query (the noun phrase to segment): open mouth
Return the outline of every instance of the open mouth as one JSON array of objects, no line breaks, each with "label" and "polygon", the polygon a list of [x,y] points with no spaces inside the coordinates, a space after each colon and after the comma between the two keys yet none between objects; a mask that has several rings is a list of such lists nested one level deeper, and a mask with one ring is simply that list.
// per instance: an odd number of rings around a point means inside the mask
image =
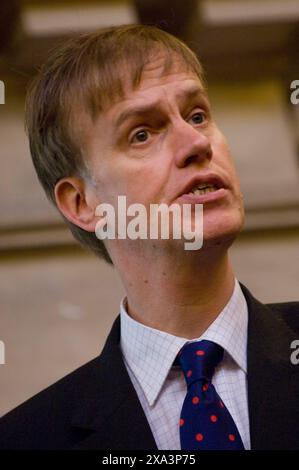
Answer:
[{"label": "open mouth", "polygon": [[201,173],[192,178],[185,186],[185,187],[177,196],[179,200],[181,199],[192,204],[196,201],[196,203],[206,203],[220,200],[220,199],[228,196],[229,184],[226,179],[219,175],[215,173]]},{"label": "open mouth", "polygon": [[200,184],[194,187],[188,194],[192,195],[202,195],[208,193],[217,191],[219,188],[219,186],[214,184],[210,184],[202,183],[204,184]]}]

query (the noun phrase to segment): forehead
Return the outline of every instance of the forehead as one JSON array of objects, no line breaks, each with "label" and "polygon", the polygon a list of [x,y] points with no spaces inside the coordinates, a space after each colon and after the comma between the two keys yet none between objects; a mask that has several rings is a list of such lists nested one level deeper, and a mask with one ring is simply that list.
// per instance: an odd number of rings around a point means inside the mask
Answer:
[{"label": "forehead", "polygon": [[192,70],[187,65],[182,59],[176,58],[166,68],[165,63],[165,57],[159,56],[147,63],[142,72],[138,85],[134,86],[130,80],[129,71],[123,79],[123,95],[111,103],[106,109],[104,114],[111,115],[132,104],[132,102],[137,102],[145,104],[146,101],[153,102],[158,100],[167,95],[178,99],[191,97],[200,94],[207,98],[205,87],[199,76]]},{"label": "forehead", "polygon": [[155,86],[163,85],[172,81],[189,78],[198,81],[204,89],[204,87],[199,77],[183,59],[174,54],[173,54],[172,59],[164,54],[160,52],[156,56],[151,58],[143,67],[139,82],[136,84],[132,83],[128,75],[130,72],[128,71],[125,76],[124,83],[124,99],[136,92]]}]

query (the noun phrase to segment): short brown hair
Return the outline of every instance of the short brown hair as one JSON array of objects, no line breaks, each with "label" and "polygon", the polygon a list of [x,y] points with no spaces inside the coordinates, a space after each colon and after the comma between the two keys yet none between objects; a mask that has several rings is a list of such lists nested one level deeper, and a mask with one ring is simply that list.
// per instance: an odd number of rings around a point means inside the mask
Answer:
[{"label": "short brown hair", "polygon": [[[165,54],[165,71],[170,70],[174,54],[203,81],[203,73],[201,65],[193,52],[181,41],[168,33],[153,26],[137,25],[123,25],[98,30],[92,33],[76,36],[56,49],[41,68],[28,91],[26,102],[25,123],[29,139],[31,156],[39,179],[49,199],[56,205],[54,190],[57,182],[67,176],[83,176],[88,174],[81,146],[76,137],[76,121],[74,117],[75,104],[87,113],[94,120],[104,108],[116,99],[123,96],[124,80],[124,71],[128,71],[132,86],[136,88],[140,82],[143,68],[152,57],[152,53],[158,50]],[[113,264],[104,244],[96,235],[80,228],[63,217],[77,240],[108,262]]]}]

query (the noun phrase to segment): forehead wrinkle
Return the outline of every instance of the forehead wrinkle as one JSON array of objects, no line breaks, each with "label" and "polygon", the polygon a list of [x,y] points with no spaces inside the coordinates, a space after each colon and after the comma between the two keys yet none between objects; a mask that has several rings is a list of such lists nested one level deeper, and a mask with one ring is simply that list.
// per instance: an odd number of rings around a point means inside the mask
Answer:
[{"label": "forehead wrinkle", "polygon": [[[120,127],[125,121],[132,117],[139,115],[144,115],[151,112],[160,107],[161,109],[161,101],[159,97],[151,102],[141,105],[132,105],[125,109],[118,117],[115,123],[116,128]],[[198,96],[207,99],[207,94],[203,87],[198,85],[194,85],[188,89],[178,90],[175,95],[175,99],[181,101],[186,101],[191,100]],[[167,91],[163,89],[163,94],[167,97]]]},{"label": "forehead wrinkle", "polygon": [[118,117],[115,123],[115,127],[119,127],[127,120],[132,117],[139,115],[144,115],[149,113],[152,112],[159,107],[161,107],[160,100],[157,99],[145,105],[139,105],[132,106],[124,110]]}]

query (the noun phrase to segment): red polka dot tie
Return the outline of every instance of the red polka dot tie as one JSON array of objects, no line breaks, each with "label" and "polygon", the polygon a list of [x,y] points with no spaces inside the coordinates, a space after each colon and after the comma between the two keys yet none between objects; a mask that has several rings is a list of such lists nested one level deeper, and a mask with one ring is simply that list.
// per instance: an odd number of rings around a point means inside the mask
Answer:
[{"label": "red polka dot tie", "polygon": [[183,405],[180,418],[180,428],[181,450],[242,450],[244,447],[238,430],[228,410],[217,393],[214,386],[211,381],[215,369],[223,357],[223,348],[215,343],[205,340],[201,340],[203,341],[186,344],[181,350],[178,355],[178,359],[184,374],[187,385],[187,393]]}]

